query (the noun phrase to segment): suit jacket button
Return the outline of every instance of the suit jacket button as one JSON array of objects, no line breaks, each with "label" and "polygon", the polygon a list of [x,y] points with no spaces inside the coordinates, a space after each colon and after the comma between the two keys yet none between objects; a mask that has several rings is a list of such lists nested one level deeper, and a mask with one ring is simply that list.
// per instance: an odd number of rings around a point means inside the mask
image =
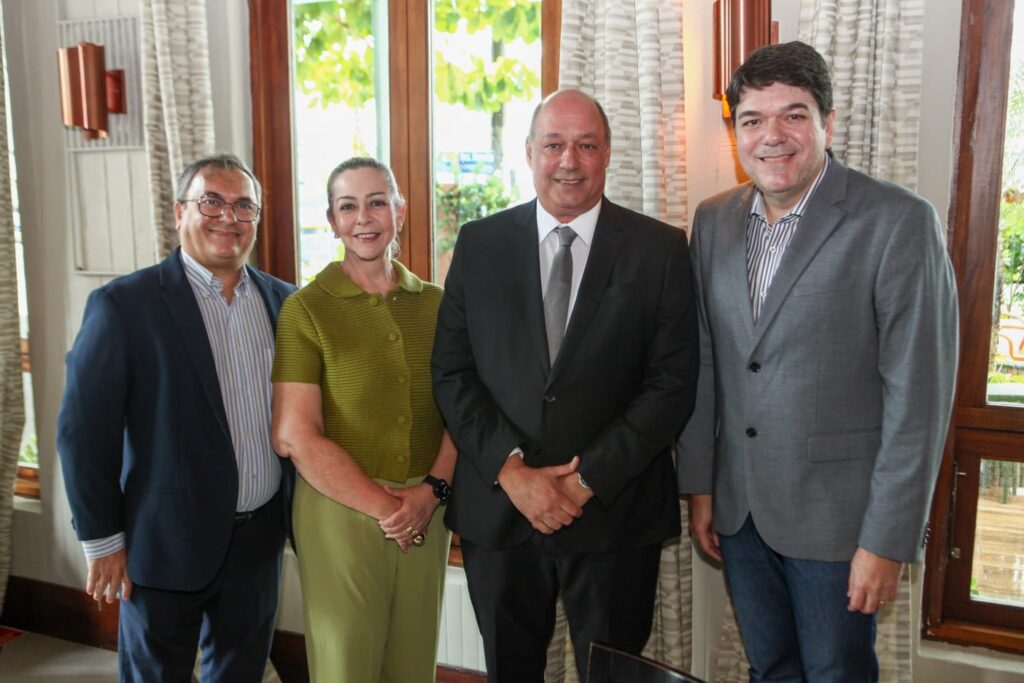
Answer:
[{"label": "suit jacket button", "polygon": [[752,372],[756,373],[760,372],[761,368],[760,364],[756,362],[752,362],[748,367],[748,369]]},{"label": "suit jacket button", "polygon": [[751,427],[747,428],[745,432],[747,437],[752,438],[753,438],[757,436],[757,430]]},{"label": "suit jacket button", "polygon": [[547,394],[543,396],[543,400],[547,403],[551,403],[555,402],[557,399],[556,395]]}]

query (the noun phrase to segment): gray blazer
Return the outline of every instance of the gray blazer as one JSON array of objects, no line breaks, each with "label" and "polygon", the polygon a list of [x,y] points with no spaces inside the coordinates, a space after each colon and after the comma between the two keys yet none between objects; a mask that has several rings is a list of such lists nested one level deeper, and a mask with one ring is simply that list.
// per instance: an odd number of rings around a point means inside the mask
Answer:
[{"label": "gray blazer", "polygon": [[936,212],[927,201],[897,186],[874,179],[833,162],[808,204],[771,285],[757,323],[753,319],[747,284],[745,231],[754,188],[747,184],[708,199],[699,206],[694,222],[691,251],[696,282],[701,339],[701,371],[695,412],[679,441],[678,474],[682,493],[714,493],[714,524],[719,534],[735,534],[750,512],[762,537],[774,550],[789,557],[833,561],[850,559],[858,545],[885,557],[907,562],[919,560],[925,524],[950,417],[958,355],[958,317],[954,277]]}]

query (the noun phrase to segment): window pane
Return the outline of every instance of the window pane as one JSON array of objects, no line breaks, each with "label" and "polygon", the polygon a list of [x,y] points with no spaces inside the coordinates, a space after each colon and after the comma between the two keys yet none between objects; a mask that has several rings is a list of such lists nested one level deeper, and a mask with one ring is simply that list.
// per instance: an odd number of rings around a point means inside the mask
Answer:
[{"label": "window pane", "polygon": [[434,224],[434,281],[444,282],[458,229],[463,224],[534,196],[531,177],[525,158],[524,142],[533,108],[540,95],[541,53],[541,0],[484,0],[472,6],[461,0],[433,0],[433,74]]},{"label": "window pane", "polygon": [[1011,56],[1000,209],[999,236],[996,269],[996,298],[987,395],[989,403],[1024,406],[1024,40],[1021,33],[1024,29],[1024,3],[1016,3]]},{"label": "window pane", "polygon": [[[25,420],[19,449],[18,464],[23,465],[38,466],[38,451],[36,434],[31,370],[29,360],[29,325],[24,255],[18,186],[17,167],[15,161],[13,130],[8,121],[7,130],[8,158],[11,188],[12,216],[14,222],[15,256],[17,286],[23,394]],[[11,101],[5,59],[3,65],[4,71],[4,88],[3,95],[8,105]]]},{"label": "window pane", "polygon": [[335,239],[326,218],[327,201],[325,184],[331,170],[340,162],[354,155],[366,155],[388,160],[387,7],[387,0],[330,0],[312,1],[294,0],[292,4],[294,35],[294,123],[299,276],[300,284],[305,284],[328,263],[341,257],[341,243]]},{"label": "window pane", "polygon": [[983,459],[980,465],[979,491],[970,592],[973,600],[1024,607],[1024,463]]}]

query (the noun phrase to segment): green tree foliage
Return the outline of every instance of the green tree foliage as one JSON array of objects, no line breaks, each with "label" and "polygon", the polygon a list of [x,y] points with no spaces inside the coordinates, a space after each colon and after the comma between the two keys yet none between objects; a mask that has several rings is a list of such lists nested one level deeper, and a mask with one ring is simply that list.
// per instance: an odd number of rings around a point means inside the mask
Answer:
[{"label": "green tree foliage", "polygon": [[314,95],[310,106],[326,107],[331,104],[342,103],[358,110],[374,98],[374,40],[372,32],[371,2],[367,0],[324,0],[326,1],[295,5],[293,10],[296,33],[296,84],[304,94]]},{"label": "green tree foliage", "polygon": [[[296,32],[296,82],[303,93],[315,96],[312,104],[324,107],[339,103],[358,109],[374,98],[374,42],[372,34],[371,2],[367,0],[324,0],[295,5],[293,12]],[[519,60],[500,54],[490,61],[474,57],[468,70],[449,63],[439,51],[434,52],[435,93],[442,103],[460,105],[474,112],[495,112],[512,100],[532,98],[540,84],[539,75]],[[434,20],[437,31],[453,34],[462,26],[471,34],[487,29],[492,31],[492,42],[498,45],[519,39],[530,45],[540,38],[540,0],[434,0]]]},{"label": "green tree foliage", "polygon": [[1000,277],[1004,290],[1003,306],[1011,308],[1024,302],[1024,198],[1018,190],[1009,190],[1004,193],[1000,208]]},{"label": "green tree foliage", "polygon": [[999,233],[1000,255],[1000,279],[1005,295],[1000,302],[1004,308],[1012,308],[1024,302],[1024,183],[1021,178],[1024,173],[1024,62],[1012,74],[1009,90],[1004,149],[1004,163],[1002,183],[1003,193],[1000,209],[1000,229]]},{"label": "green tree foliage", "polygon": [[512,199],[506,194],[504,186],[499,177],[491,176],[481,183],[474,183],[437,186],[436,190],[437,208],[435,235],[437,248],[443,253],[453,250],[458,231],[461,225],[469,221],[481,218],[493,212],[507,207]]}]

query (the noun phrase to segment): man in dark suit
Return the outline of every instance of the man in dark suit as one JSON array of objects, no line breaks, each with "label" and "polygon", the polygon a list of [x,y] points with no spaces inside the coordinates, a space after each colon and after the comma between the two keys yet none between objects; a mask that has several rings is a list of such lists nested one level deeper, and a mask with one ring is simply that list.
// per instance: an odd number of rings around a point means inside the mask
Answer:
[{"label": "man in dark suit", "polygon": [[564,600],[581,680],[585,679],[589,643],[596,640],[639,653],[650,632],[661,544],[680,533],[678,503],[670,447],[692,408],[697,368],[696,321],[685,233],[602,198],[611,149],[607,119],[597,102],[579,91],[561,91],[550,96],[536,109],[526,145],[538,200],[465,225],[460,232],[439,314],[432,368],[436,399],[460,450],[445,522],[460,535],[470,593],[483,638],[490,681],[541,682],[558,593]]},{"label": "man in dark suit", "polygon": [[287,470],[270,446],[270,369],[274,348],[274,327],[281,302],[295,288],[245,264],[255,242],[261,187],[247,166],[231,155],[199,159],[183,171],[174,210],[181,246],[161,263],[114,280],[90,294],[79,333],[67,359],[67,380],[58,426],[58,445],[74,525],[88,558],[87,590],[95,600],[111,603],[120,593],[119,660],[122,681],[189,680],[198,644],[203,651],[203,681],[261,681],[273,633],[286,524]]},{"label": "man in dark suit", "polygon": [[931,205],[911,192],[846,168],[829,153],[835,117],[828,69],[822,57],[807,44],[794,42],[758,49],[734,75],[727,96],[734,121],[739,159],[752,182],[709,199],[696,210],[692,246],[701,323],[701,369],[697,408],[679,443],[679,488],[689,494],[692,533],[707,554],[721,558],[750,665],[750,680],[867,681],[879,679],[874,647],[876,611],[895,597],[903,564],[919,560],[927,514],[950,415],[957,360],[957,308],[954,278],[937,215]]}]

